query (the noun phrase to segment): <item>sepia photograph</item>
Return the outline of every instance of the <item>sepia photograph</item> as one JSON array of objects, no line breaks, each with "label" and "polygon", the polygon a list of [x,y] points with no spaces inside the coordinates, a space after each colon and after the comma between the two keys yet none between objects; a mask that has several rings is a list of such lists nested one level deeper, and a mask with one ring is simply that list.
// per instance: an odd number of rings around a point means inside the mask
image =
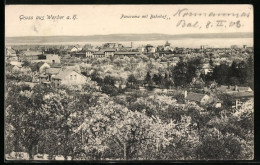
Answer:
[{"label": "sepia photograph", "polygon": [[150,5],[5,5],[5,36],[4,129],[4,154],[6,162],[11,161],[83,161],[168,160],[180,161],[207,160],[254,160],[254,15],[253,4],[231,4],[211,5],[207,4],[185,5]]}]

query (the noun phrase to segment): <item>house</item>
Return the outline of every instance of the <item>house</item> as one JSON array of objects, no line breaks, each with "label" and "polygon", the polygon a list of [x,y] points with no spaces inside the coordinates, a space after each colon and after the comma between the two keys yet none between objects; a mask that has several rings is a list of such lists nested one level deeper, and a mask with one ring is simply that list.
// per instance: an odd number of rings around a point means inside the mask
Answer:
[{"label": "house", "polygon": [[86,58],[86,54],[85,51],[81,51],[81,52],[72,53],[71,56],[73,57],[82,58]]},{"label": "house", "polygon": [[16,73],[20,71],[21,71],[22,66],[21,68],[21,66],[12,65],[11,68],[11,72],[16,72]]},{"label": "house", "polygon": [[241,107],[243,103],[252,98],[254,98],[254,92],[252,91],[241,91],[243,92],[235,91],[237,92],[228,93],[235,98],[235,103],[232,107],[237,109]]},{"label": "house", "polygon": [[65,71],[61,71],[56,75],[52,77],[52,83],[57,87],[61,85],[81,85],[86,83],[87,77],[86,77],[83,75],[75,71],[71,70],[63,70]]},{"label": "house", "polygon": [[140,52],[136,52],[132,51],[133,52],[130,51],[126,51],[128,52],[115,52],[115,54],[113,55],[118,56],[133,56],[140,55]]},{"label": "house", "polygon": [[15,61],[11,61],[10,63],[11,67],[11,71],[13,72],[17,72],[21,70],[22,66],[22,63],[20,62]]},{"label": "house", "polygon": [[6,60],[11,61],[18,61],[18,58],[15,50],[14,49],[10,49],[6,48]]},{"label": "house", "polygon": [[44,62],[39,62],[38,64],[37,62],[37,67],[39,72],[42,73],[46,71],[46,69],[50,68],[50,65],[48,63]]},{"label": "house", "polygon": [[164,51],[164,46],[162,45],[158,45],[157,48],[157,52],[162,51]]},{"label": "house", "polygon": [[105,53],[102,51],[98,51],[93,53],[93,57],[96,58],[105,57]]},{"label": "house", "polygon": [[173,48],[171,48],[171,45],[167,40],[164,46],[164,50],[167,50],[165,51],[169,50],[173,51]]},{"label": "house", "polygon": [[205,94],[190,92],[188,94],[186,90],[184,93],[184,97],[186,101],[187,100],[189,102],[194,102],[198,103],[202,105],[204,105],[208,103],[211,103],[213,101],[211,97],[206,94]]},{"label": "house", "polygon": [[59,54],[45,54],[46,58],[45,62],[52,64],[53,63],[60,63],[60,56],[57,55]]},{"label": "house", "polygon": [[71,70],[75,71],[79,73],[81,73],[81,70],[79,65],[73,65],[71,66],[62,66],[61,69],[62,71],[67,70]]},{"label": "house", "polygon": [[222,85],[218,88],[217,89],[218,91],[228,94],[234,97],[235,99],[234,105],[232,107],[237,109],[241,106],[243,102],[247,101],[249,99],[254,97],[254,94],[253,90],[249,87],[235,86],[237,85],[233,86],[226,86]]},{"label": "house", "polygon": [[143,47],[139,47],[137,48],[140,53],[143,53],[145,50],[146,49],[142,46]]},{"label": "house", "polygon": [[206,75],[214,70],[211,69],[211,68],[209,64],[203,64],[202,69],[202,73]]},{"label": "house", "polygon": [[253,90],[249,87],[235,86],[237,85],[233,86],[228,86],[222,85],[218,88],[217,89],[217,90],[225,93],[234,92],[235,91],[240,92],[244,92],[249,91],[247,92],[252,92]]},{"label": "house", "polygon": [[113,57],[116,51],[116,49],[103,49],[102,51],[104,52],[106,58],[107,57]]},{"label": "house", "polygon": [[85,54],[87,58],[93,58],[94,56],[93,55],[94,51],[90,50],[86,50],[86,53]]},{"label": "house", "polygon": [[44,54],[40,56],[39,56],[38,60],[33,60],[30,62],[45,62],[49,64],[60,63],[60,56],[59,58],[58,54]]},{"label": "house", "polygon": [[74,46],[70,49],[70,52],[78,52],[82,50],[82,48],[78,45]]},{"label": "house", "polygon": [[60,56],[59,58],[58,54],[44,54],[43,52],[37,51],[25,51],[23,52],[19,55],[19,56],[18,60],[21,61],[30,61],[32,63],[36,63],[41,61],[44,62],[51,64],[54,63],[60,63]]},{"label": "house", "polygon": [[103,46],[104,49],[114,49],[118,50],[118,49],[123,47],[123,45],[122,44],[114,43],[105,43]]},{"label": "house", "polygon": [[146,53],[155,53],[156,50],[152,45],[148,44],[145,46]]},{"label": "house", "polygon": [[22,62],[12,61],[9,63],[14,66],[22,67],[23,62],[22,64]]},{"label": "house", "polygon": [[56,75],[61,71],[61,68],[48,68],[44,71],[46,72],[39,75],[39,82],[42,83],[49,83],[51,82],[51,78]]},{"label": "house", "polygon": [[39,60],[43,54],[43,52],[39,51],[32,51],[28,50],[30,51],[25,51],[20,54],[18,58],[18,59],[20,62],[23,61],[28,61],[32,62],[34,60]]}]

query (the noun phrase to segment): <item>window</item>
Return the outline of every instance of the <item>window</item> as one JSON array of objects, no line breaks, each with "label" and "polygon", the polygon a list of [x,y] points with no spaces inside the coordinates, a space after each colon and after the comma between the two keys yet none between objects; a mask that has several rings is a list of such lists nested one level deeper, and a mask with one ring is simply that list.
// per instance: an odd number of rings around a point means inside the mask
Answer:
[{"label": "window", "polygon": [[70,80],[73,80],[73,75],[70,75]]}]

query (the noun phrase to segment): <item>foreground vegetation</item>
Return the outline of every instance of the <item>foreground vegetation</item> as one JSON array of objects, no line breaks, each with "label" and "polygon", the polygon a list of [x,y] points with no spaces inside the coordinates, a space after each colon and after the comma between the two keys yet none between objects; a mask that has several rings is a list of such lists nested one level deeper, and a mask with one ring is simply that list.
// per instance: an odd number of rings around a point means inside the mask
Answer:
[{"label": "foreground vegetation", "polygon": [[[62,86],[58,89],[53,87],[40,84],[31,87],[25,83],[29,78],[22,76],[22,73],[7,73],[5,100],[5,127],[5,153],[16,152],[28,152],[31,160],[35,154],[49,154],[51,160],[54,155],[63,155],[66,160],[69,156],[74,160],[95,160],[114,159],[137,160],[169,159],[174,160],[220,159],[225,160],[244,159],[253,159],[254,140],[253,127],[253,111],[254,107],[253,100],[247,100],[240,109],[233,110],[227,97],[223,97],[224,105],[219,109],[210,104],[201,106],[195,103],[188,103],[178,95],[157,93],[150,90],[140,91],[138,87],[144,84],[151,86],[159,86],[163,88],[176,88],[198,90],[206,86],[211,90],[202,92],[215,93],[211,82],[225,84],[230,76],[220,77],[221,72],[226,72],[225,64],[215,68],[212,74],[207,77],[197,74],[201,61],[197,59],[183,60],[174,67],[159,65],[159,61],[142,57],[141,62],[134,58],[126,58],[113,60],[107,59],[90,60],[91,66],[82,66],[83,71],[93,79],[82,86]],[[232,83],[251,84],[250,80],[244,78],[250,76],[249,63],[245,62],[243,67],[231,66],[230,69],[237,69],[235,73]],[[198,81],[193,82],[194,76]],[[115,86],[118,81],[120,86]],[[236,74],[241,72],[245,75]],[[126,88],[121,88],[125,84]]]}]

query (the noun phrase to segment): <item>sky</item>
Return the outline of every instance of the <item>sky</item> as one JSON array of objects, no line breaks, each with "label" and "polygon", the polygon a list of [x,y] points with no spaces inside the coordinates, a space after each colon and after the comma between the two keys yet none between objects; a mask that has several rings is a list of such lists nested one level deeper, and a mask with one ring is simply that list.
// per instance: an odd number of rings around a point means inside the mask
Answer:
[{"label": "sky", "polygon": [[[216,33],[239,32],[253,32],[253,6],[249,5],[6,5],[5,12],[5,34],[7,37],[16,36],[45,36],[70,35],[75,36],[98,35],[112,34],[131,33],[151,33],[174,34],[201,33]],[[187,16],[183,17],[179,16],[173,16],[177,11],[182,9],[194,13],[208,13],[212,12],[217,13],[237,13],[241,14],[242,12],[249,13],[249,17],[243,17],[239,18],[233,17],[214,17],[214,18],[206,16]],[[64,20],[52,20],[46,19],[46,15],[64,16]],[[196,27],[180,27],[184,24],[176,25],[183,19],[182,23],[190,23],[194,24],[198,21]],[[168,20],[160,18],[150,19],[151,14],[154,15],[167,15]],[[148,18],[128,18],[120,19],[122,15],[129,16],[143,16],[148,15]],[[225,27],[216,27],[216,20],[225,20]],[[232,27],[228,27],[231,23],[229,22],[237,22],[239,20],[242,26],[235,27],[236,23]],[[214,26],[206,29],[206,25],[209,20]],[[69,16],[72,17],[76,14],[77,20],[65,19]],[[44,20],[36,20],[36,16],[44,16]],[[22,18],[29,18],[32,15],[33,19],[19,19]]]}]

